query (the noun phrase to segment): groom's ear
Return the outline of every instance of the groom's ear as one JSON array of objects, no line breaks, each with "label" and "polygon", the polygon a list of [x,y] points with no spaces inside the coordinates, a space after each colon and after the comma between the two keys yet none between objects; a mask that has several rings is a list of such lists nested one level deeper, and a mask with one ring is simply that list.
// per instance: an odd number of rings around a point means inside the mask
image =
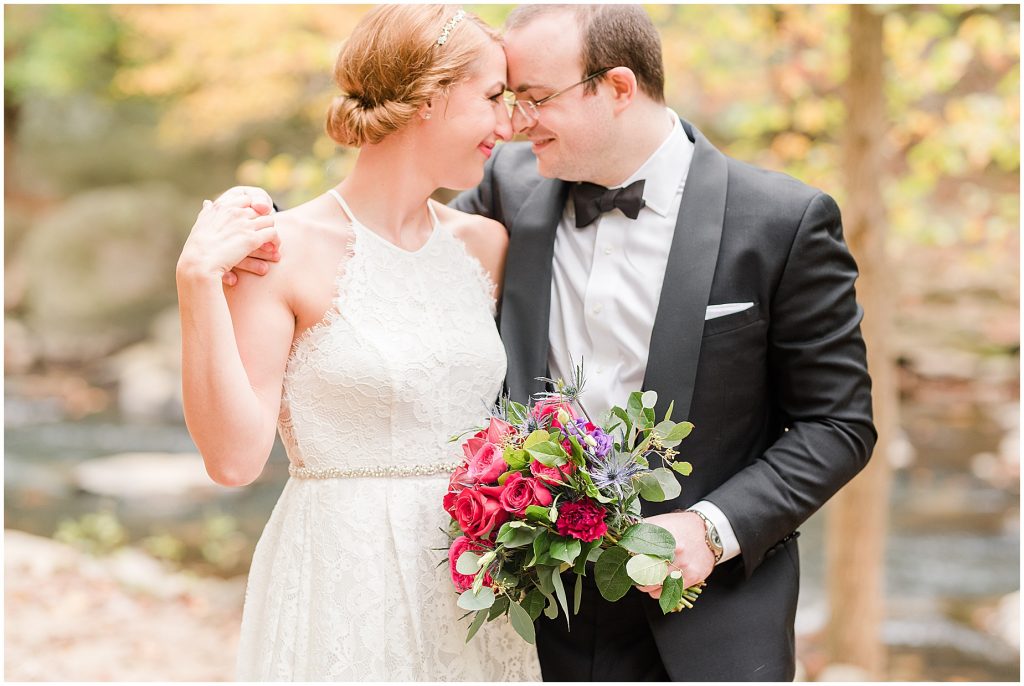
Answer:
[{"label": "groom's ear", "polygon": [[604,76],[605,83],[609,88],[613,97],[613,107],[616,114],[630,105],[637,94],[638,90],[637,80],[633,71],[627,67],[621,66],[609,70]]}]

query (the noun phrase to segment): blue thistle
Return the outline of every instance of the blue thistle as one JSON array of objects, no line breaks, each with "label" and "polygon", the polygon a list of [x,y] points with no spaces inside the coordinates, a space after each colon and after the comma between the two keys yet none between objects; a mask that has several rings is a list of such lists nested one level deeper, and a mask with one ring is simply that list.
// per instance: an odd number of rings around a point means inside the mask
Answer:
[{"label": "blue thistle", "polygon": [[591,460],[588,470],[595,485],[600,489],[610,488],[620,500],[624,498],[624,489],[628,486],[635,475],[644,469],[640,464],[636,462],[631,454],[612,450],[604,457]]}]

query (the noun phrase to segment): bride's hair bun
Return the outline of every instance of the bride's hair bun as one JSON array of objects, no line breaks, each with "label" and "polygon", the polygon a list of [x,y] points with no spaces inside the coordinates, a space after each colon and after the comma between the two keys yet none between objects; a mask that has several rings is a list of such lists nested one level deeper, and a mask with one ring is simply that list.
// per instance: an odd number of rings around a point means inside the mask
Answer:
[{"label": "bride's hair bun", "polygon": [[[445,5],[382,5],[369,12],[358,24],[338,55],[334,72],[335,81],[342,94],[334,98],[326,114],[326,132],[338,144],[355,147],[376,143],[407,125],[423,105],[472,74],[474,64],[485,46],[499,40],[497,33],[473,15],[467,13],[448,30],[446,39],[439,45],[438,40],[459,8]],[[466,28],[470,24],[476,25],[477,29]]]}]

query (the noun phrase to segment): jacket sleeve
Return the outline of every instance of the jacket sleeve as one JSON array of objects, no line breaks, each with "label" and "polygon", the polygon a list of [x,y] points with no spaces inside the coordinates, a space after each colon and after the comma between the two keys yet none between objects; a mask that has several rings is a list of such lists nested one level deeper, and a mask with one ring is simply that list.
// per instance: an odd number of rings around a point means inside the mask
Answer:
[{"label": "jacket sleeve", "polygon": [[802,216],[771,303],[768,348],[769,373],[774,390],[773,402],[781,410],[786,429],[762,456],[705,497],[725,512],[738,538],[747,577],[763,562],[766,552],[799,526],[866,465],[877,438],[872,419],[871,386],[860,325],[864,313],[855,298],[856,265],[844,241],[839,209],[832,198],[821,192],[811,199]]}]

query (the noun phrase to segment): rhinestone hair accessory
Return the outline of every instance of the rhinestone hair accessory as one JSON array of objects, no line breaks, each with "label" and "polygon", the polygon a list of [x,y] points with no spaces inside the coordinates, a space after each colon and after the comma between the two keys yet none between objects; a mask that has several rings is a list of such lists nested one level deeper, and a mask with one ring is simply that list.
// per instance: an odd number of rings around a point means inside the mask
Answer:
[{"label": "rhinestone hair accessory", "polygon": [[451,32],[465,16],[466,12],[460,8],[444,26],[440,35],[437,40],[437,45],[440,46],[444,45],[447,41]]}]

